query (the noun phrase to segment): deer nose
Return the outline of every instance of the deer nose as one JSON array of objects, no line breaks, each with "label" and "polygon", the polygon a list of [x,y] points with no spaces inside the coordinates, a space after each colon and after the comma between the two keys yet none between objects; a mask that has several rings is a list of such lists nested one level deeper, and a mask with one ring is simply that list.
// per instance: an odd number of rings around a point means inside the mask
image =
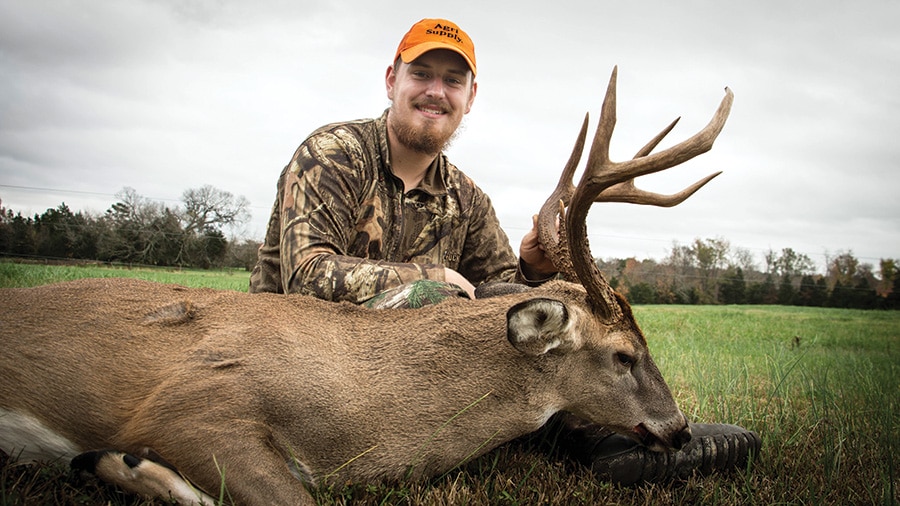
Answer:
[{"label": "deer nose", "polygon": [[691,441],[692,437],[692,433],[689,425],[687,423],[683,429],[676,433],[673,438],[672,445],[674,449],[678,450],[682,449],[685,445]]}]

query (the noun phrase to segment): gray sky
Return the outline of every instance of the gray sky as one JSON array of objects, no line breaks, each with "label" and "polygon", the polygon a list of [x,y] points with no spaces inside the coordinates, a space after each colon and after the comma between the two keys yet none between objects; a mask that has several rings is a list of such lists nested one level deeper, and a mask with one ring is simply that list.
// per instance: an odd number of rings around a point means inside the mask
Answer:
[{"label": "gray sky", "polygon": [[879,258],[900,258],[900,143],[892,138],[900,131],[900,2],[894,0],[822,1],[555,1],[531,7],[519,1],[455,1],[428,8],[422,1],[258,0],[248,2],[201,0],[1,0],[0,5],[0,198],[5,206],[30,215],[65,202],[74,210],[105,211],[125,185],[146,197],[178,203],[183,190],[208,184],[250,199],[253,221],[237,233],[261,240],[274,195],[276,177],[305,135],[322,124],[379,115],[388,105],[383,77],[403,32],[423,17],[446,17],[458,23],[476,42],[479,92],[463,131],[447,154],[489,194],[515,248],[557,180],[586,111],[596,120],[610,70],[618,64],[618,122],[610,150],[614,160],[625,160],[674,118],[683,117],[662,148],[689,137],[708,122],[728,86],[736,93],[732,115],[712,151],[668,172],[639,179],[639,187],[658,192],[673,192],[714,171],[725,172],[684,204],[668,209],[619,204],[596,205],[589,218],[591,247],[597,257],[663,258],[675,241],[685,245],[697,238],[723,238],[755,254],[760,265],[765,251],[792,248],[821,264],[827,256],[848,251],[877,268]]}]

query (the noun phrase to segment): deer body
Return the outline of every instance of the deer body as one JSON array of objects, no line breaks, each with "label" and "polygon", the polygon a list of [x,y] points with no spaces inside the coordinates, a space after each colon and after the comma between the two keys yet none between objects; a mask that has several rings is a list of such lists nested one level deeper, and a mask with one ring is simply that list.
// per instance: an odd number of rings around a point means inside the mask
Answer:
[{"label": "deer body", "polygon": [[[78,281],[27,289],[4,290],[0,307],[3,350],[0,357],[0,413],[30,417],[70,443],[69,453],[107,447],[136,452],[149,446],[202,488],[217,491],[222,467],[231,493],[247,503],[272,501],[274,490],[305,497],[298,479],[307,483],[362,481],[435,475],[539,427],[557,410],[570,410],[625,432],[641,424],[669,446],[686,424],[648,354],[643,362],[651,366],[639,383],[627,369],[614,364],[617,351],[639,356],[646,348],[635,335],[599,327],[589,316],[582,287],[561,281],[527,293],[476,301],[454,300],[417,310],[373,310],[303,297],[194,289],[123,279]],[[565,301],[570,320],[558,347],[543,353],[519,350],[507,338],[507,310],[519,302],[544,298]],[[24,450],[29,458],[71,458],[73,454],[31,454],[33,441],[10,441],[0,434],[5,451]],[[260,479],[241,490],[249,475]]]}]

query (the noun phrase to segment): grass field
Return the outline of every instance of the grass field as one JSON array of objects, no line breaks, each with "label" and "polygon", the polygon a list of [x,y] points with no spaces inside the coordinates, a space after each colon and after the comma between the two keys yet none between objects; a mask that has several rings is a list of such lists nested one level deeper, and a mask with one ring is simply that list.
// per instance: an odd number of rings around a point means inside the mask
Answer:
[{"label": "grass field", "polygon": [[[746,470],[725,476],[695,477],[683,482],[626,488],[598,482],[584,469],[534,450],[527,442],[513,442],[429,482],[363,485],[318,490],[320,504],[686,504],[768,505],[775,504],[898,504],[898,453],[900,438],[900,312],[886,312],[771,306],[636,306],[635,313],[646,334],[655,359],[684,412],[694,420],[735,423],[759,432],[764,440],[761,456]],[[26,466],[0,462],[0,504],[146,504],[84,478],[70,475],[63,466]],[[246,290],[247,272],[218,273],[21,265],[0,262],[0,286],[24,286],[80,277],[133,276],[193,286]]]}]

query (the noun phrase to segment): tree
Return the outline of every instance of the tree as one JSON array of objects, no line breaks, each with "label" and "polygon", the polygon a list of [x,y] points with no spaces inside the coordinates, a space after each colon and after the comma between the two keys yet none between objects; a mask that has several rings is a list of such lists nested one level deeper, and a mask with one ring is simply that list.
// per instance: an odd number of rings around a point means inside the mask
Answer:
[{"label": "tree", "polygon": [[182,194],[183,208],[181,217],[184,231],[189,234],[201,235],[210,230],[245,223],[249,218],[249,201],[243,196],[234,197],[230,192],[218,189],[209,184],[197,189],[188,189]]},{"label": "tree", "polygon": [[629,287],[629,301],[633,304],[652,304],[657,302],[656,295],[656,291],[650,284],[642,282]]},{"label": "tree", "polygon": [[819,307],[824,306],[828,298],[828,292],[824,277],[818,275],[818,279],[812,275],[807,274],[802,277],[799,289],[797,295],[797,304],[804,306]]},{"label": "tree", "polygon": [[883,296],[886,296],[892,292],[892,288],[898,275],[898,260],[892,259],[880,259],[880,280],[877,287],[879,294]]},{"label": "tree", "polygon": [[833,257],[827,257],[827,263],[826,267],[827,275],[833,285],[840,283],[845,287],[852,285],[859,267],[859,261],[853,256],[852,251],[849,251],[840,253]]},{"label": "tree", "polygon": [[765,275],[765,280],[761,283],[755,283],[750,286],[747,297],[747,302],[751,304],[775,304],[778,300],[778,294],[772,273]]},{"label": "tree", "polygon": [[795,305],[796,292],[792,284],[791,277],[788,273],[782,275],[780,286],[779,284],[777,299],[779,304],[784,305]]},{"label": "tree", "polygon": [[116,195],[120,200],[111,206],[104,216],[105,225],[98,249],[102,260],[153,265],[177,265],[181,259],[183,247],[183,233],[178,215],[160,203],[142,197],[132,188],[126,187]]},{"label": "tree", "polygon": [[76,246],[79,242],[82,235],[81,225],[67,205],[63,202],[56,209],[48,209],[41,215],[36,217],[34,222],[36,250],[38,255],[53,258],[78,258],[75,253]]},{"label": "tree", "polygon": [[773,260],[774,274],[787,275],[792,277],[810,274],[814,271],[814,263],[807,255],[798,253],[790,248],[783,248],[780,255],[775,256]]},{"label": "tree", "polygon": [[256,264],[258,256],[258,250],[262,243],[254,240],[245,239],[241,241],[232,240],[228,242],[225,265],[232,267],[238,267],[243,268],[250,272]]},{"label": "tree", "polygon": [[744,304],[747,299],[747,289],[742,268],[738,267],[736,268],[730,268],[726,273],[723,281],[719,286],[718,301],[723,304]]},{"label": "tree", "polygon": [[844,308],[850,308],[853,304],[853,294],[851,288],[838,280],[835,283],[829,295],[827,304],[829,307]]},{"label": "tree", "polygon": [[693,244],[694,256],[697,261],[697,266],[700,278],[700,291],[699,295],[701,303],[707,303],[716,301],[716,290],[719,279],[719,272],[725,267],[730,246],[727,240],[719,238],[714,239],[696,239]]},{"label": "tree", "polygon": [[893,279],[892,287],[891,291],[886,298],[885,303],[885,308],[890,309],[900,310],[900,275],[896,275]]}]

